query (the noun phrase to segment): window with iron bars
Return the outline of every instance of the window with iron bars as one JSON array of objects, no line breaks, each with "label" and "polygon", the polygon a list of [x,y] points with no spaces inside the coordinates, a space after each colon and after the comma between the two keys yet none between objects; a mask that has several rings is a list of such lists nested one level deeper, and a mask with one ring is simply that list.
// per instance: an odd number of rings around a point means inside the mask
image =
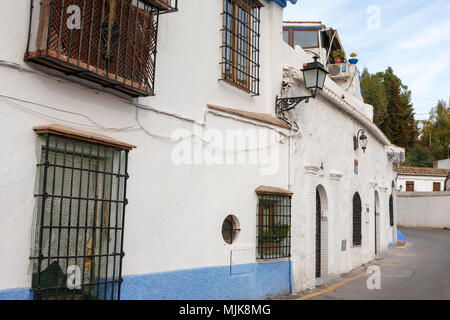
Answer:
[{"label": "window with iron bars", "polygon": [[120,293],[122,280],[123,234],[126,199],[126,191],[128,151],[102,145],[49,134],[38,135],[37,156],[37,173],[35,189],[36,206],[34,215],[31,254],[32,289],[34,293],[34,299],[62,300],[67,299],[90,299],[113,300],[120,299]]},{"label": "window with iron bars", "polygon": [[389,214],[390,222],[390,226],[393,226],[394,224],[394,208],[393,199],[393,195],[391,194],[389,198]]},{"label": "window with iron bars", "polygon": [[83,78],[98,83],[107,88],[113,89],[134,97],[154,95],[156,52],[159,14],[176,10],[177,0],[42,0],[31,12],[30,38],[26,55],[26,60],[59,70],[66,74]]},{"label": "window with iron bars", "polygon": [[222,44],[221,49],[222,53],[221,70],[221,79],[234,85],[254,95],[259,95],[259,70],[260,64],[259,60],[260,20],[260,7],[263,5],[257,0],[224,0],[222,17],[223,21],[222,36]]},{"label": "window with iron bars", "polygon": [[362,219],[362,208],[361,199],[358,192],[356,192],[353,197],[353,216],[352,214],[353,220],[353,233],[352,237],[354,246],[360,246],[362,242],[362,235],[361,231]]},{"label": "window with iron bars", "polygon": [[291,241],[291,197],[287,196],[271,195],[262,194],[258,195],[259,201],[258,205],[257,224],[257,257],[260,259],[273,259],[290,257]]}]

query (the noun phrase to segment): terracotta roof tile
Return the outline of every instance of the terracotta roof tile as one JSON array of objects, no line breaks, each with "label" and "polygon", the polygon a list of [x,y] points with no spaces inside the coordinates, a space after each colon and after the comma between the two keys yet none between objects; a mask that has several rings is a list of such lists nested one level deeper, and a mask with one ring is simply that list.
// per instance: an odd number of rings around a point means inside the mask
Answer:
[{"label": "terracotta roof tile", "polygon": [[290,191],[282,188],[267,186],[260,186],[254,191],[259,195],[264,195],[262,194],[271,195],[278,195],[287,196],[291,197],[293,194],[294,193]]},{"label": "terracotta roof tile", "polygon": [[47,133],[76,139],[95,143],[109,146],[114,147],[121,149],[130,150],[137,147],[136,146],[116,140],[112,138],[98,134],[82,131],[76,129],[55,124],[36,126],[33,129],[36,133],[41,134]]},{"label": "terracotta roof tile", "polygon": [[258,113],[235,109],[224,107],[208,104],[207,107],[214,110],[220,111],[239,116],[245,118],[258,121],[276,126],[287,129],[291,129],[289,125],[288,125],[283,121],[278,118],[266,113]]},{"label": "terracotta roof tile", "polygon": [[423,167],[422,167],[401,166],[396,169],[396,170],[398,174],[413,175],[422,175],[441,176],[446,176],[450,173],[450,169],[427,168]]}]

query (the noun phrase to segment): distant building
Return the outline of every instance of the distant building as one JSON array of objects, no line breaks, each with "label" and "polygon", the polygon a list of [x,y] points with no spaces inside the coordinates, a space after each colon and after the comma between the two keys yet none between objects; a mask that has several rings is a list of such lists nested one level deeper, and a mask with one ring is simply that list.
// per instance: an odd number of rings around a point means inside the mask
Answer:
[{"label": "distant building", "polygon": [[450,172],[450,169],[428,168],[416,167],[400,166],[397,170],[398,175],[397,178],[397,185],[398,191],[405,192],[433,192],[444,191],[445,187],[446,179]]},{"label": "distant building", "polygon": [[434,168],[446,169],[450,169],[450,158],[446,159],[440,160],[434,162],[433,165]]}]

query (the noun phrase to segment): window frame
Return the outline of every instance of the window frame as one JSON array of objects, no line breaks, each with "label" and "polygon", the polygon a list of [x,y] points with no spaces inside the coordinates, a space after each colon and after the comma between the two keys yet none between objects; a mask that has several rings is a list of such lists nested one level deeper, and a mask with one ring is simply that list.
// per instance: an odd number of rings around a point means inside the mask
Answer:
[{"label": "window frame", "polygon": [[392,193],[389,198],[389,210],[390,226],[394,226],[394,198]]},{"label": "window frame", "polygon": [[[119,300],[122,280],[123,244],[124,232],[125,208],[128,202],[126,198],[126,189],[128,177],[128,150],[106,143],[98,143],[82,137],[77,139],[70,135],[52,134],[45,130],[40,133],[35,129],[38,135],[37,164],[35,195],[36,201],[34,217],[30,262],[33,273],[31,289],[35,300],[50,299],[90,299]],[[69,272],[69,266],[77,267],[81,280],[77,288],[69,288],[67,283],[72,276]],[[64,191],[65,186],[71,190]]]},{"label": "window frame", "polygon": [[[221,35],[222,39],[221,52],[221,63],[220,80],[224,81],[255,96],[259,95],[259,71],[260,67],[259,62],[260,14],[260,10],[263,5],[257,0],[223,0],[222,24]],[[245,20],[239,19],[243,11]],[[231,75],[227,73],[229,67],[231,70]],[[232,13],[228,12],[231,6]],[[231,19],[231,30],[229,25]],[[246,33],[243,37],[242,32]]]},{"label": "window frame", "polygon": [[293,48],[295,48],[294,44],[295,34],[296,31],[314,31],[316,32],[317,44],[316,46],[310,46],[306,47],[300,46],[304,49],[316,49],[320,47],[320,30],[312,28],[300,28],[284,27],[282,32],[287,31],[289,32],[289,42],[288,44]]},{"label": "window frame", "polygon": [[[441,190],[441,182],[433,182],[433,192],[440,192]],[[438,186],[438,188],[437,188],[438,190],[436,190],[436,186]]]},{"label": "window frame", "polygon": [[[221,232],[223,241],[227,244],[229,245],[233,245],[237,240],[240,232],[241,231],[237,217],[233,215],[228,215],[224,220],[222,224],[222,230]],[[232,228],[225,228],[224,230],[225,223],[229,223],[231,227]],[[225,235],[229,236],[229,239],[224,237],[226,236]]]},{"label": "window frame", "polygon": [[[362,217],[363,213],[362,200],[360,195],[359,192],[355,192],[352,197],[352,246],[355,247],[361,247],[362,245]],[[359,201],[359,213],[355,212],[355,197],[358,197]],[[359,215],[359,218],[356,216]],[[355,220],[358,219],[358,221]],[[359,226],[359,231],[358,229]]]},{"label": "window frame", "polygon": [[405,184],[405,191],[408,192],[414,192],[415,190],[415,182],[413,181],[406,181]]},{"label": "window frame", "polygon": [[[258,196],[257,215],[256,238],[256,254],[258,260],[270,260],[287,258],[291,258],[291,232],[292,206],[291,204],[292,196],[266,193],[260,193]],[[266,208],[269,214],[264,213]]]}]

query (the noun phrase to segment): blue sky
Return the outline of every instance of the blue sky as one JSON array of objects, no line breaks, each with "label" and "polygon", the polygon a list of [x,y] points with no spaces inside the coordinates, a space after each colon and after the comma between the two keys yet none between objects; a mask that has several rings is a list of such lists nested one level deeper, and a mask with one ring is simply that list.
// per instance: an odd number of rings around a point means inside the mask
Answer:
[{"label": "blue sky", "polygon": [[[284,11],[284,20],[297,21],[322,21],[325,25],[337,29],[347,54],[354,52],[358,53],[358,68],[367,67],[371,73],[385,70],[390,65],[395,72],[409,88],[412,92],[416,119],[426,119],[430,109],[436,105],[438,99],[449,100],[450,94],[450,0],[329,0],[325,1],[311,0],[299,0],[296,5],[288,4]],[[376,23],[376,15],[379,9],[379,29]]]}]

